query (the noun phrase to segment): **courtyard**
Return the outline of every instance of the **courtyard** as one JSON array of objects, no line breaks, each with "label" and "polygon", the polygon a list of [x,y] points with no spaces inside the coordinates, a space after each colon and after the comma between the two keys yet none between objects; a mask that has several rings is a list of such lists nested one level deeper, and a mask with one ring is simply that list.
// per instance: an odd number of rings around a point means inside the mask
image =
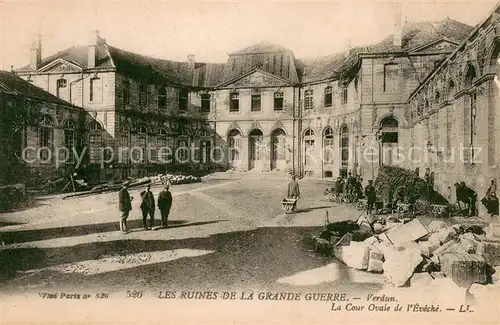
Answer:
[{"label": "courtyard", "polygon": [[[43,197],[38,199],[34,207],[0,215],[0,238],[2,245],[0,252],[0,277],[4,293],[37,292],[58,289],[121,292],[124,288],[155,292],[159,290],[252,290],[361,292],[372,292],[380,289],[384,281],[383,276],[350,269],[338,261],[323,258],[313,252],[310,236],[320,232],[324,224],[327,210],[330,221],[358,218],[359,211],[344,205],[337,205],[324,200],[325,182],[320,180],[305,180],[300,182],[302,195],[296,214],[284,215],[279,202],[284,196],[288,180],[283,174],[243,173],[218,173],[204,178],[202,183],[172,186],[174,201],[168,229],[144,231],[139,207],[142,188],[132,189],[133,207],[129,221],[130,233],[123,235],[118,230],[117,193],[108,193],[85,197],[64,199],[60,196]],[[152,192],[157,196],[161,187],[153,187]],[[159,214],[157,210],[155,222],[159,226]]]}]

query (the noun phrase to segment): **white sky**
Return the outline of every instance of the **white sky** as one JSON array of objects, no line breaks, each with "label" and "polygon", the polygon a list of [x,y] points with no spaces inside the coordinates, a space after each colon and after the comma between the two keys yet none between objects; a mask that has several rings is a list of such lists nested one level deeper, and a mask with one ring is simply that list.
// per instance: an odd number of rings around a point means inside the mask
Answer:
[{"label": "white sky", "polygon": [[[12,65],[16,68],[29,63],[29,48],[34,36],[39,30],[42,34],[42,56],[46,56],[73,45],[86,45],[90,29],[98,29],[108,44],[138,53],[169,59],[185,61],[188,54],[195,53],[196,61],[211,62],[226,62],[227,54],[263,40],[273,42],[290,48],[298,58],[326,55],[343,51],[349,38],[352,46],[375,43],[393,32],[394,16],[391,2],[379,1],[330,2],[258,1],[233,2],[113,1],[92,2],[88,1],[71,2],[67,1],[0,1],[0,68],[6,70]],[[435,1],[403,2],[402,10],[408,21],[437,20],[449,17],[475,26],[490,13],[496,3],[489,0],[477,0],[473,2],[450,0],[441,2]]]}]

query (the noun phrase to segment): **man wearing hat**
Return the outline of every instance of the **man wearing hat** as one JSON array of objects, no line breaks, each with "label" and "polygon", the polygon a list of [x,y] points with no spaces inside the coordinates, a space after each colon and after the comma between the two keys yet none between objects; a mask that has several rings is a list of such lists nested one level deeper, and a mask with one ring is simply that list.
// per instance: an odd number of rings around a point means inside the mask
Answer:
[{"label": "man wearing hat", "polygon": [[159,194],[157,202],[158,207],[160,211],[161,217],[161,228],[164,228],[168,227],[168,218],[172,203],[173,200],[171,192],[169,191],[170,183],[171,182],[167,182],[164,189]]},{"label": "man wearing hat", "polygon": [[[150,189],[152,185],[148,184],[145,191],[142,191],[141,194],[142,202],[140,207],[142,212],[143,218],[143,224],[144,230],[151,230],[154,225],[155,200],[153,194]],[[150,223],[148,227],[147,220],[148,214],[150,218]]]},{"label": "man wearing hat", "polygon": [[128,233],[128,229],[127,224],[126,222],[129,215],[129,212],[132,210],[131,201],[134,198],[130,196],[130,195],[128,191],[129,182],[125,182],[119,192],[119,209],[121,213],[120,221],[119,225],[122,232],[123,233]]}]

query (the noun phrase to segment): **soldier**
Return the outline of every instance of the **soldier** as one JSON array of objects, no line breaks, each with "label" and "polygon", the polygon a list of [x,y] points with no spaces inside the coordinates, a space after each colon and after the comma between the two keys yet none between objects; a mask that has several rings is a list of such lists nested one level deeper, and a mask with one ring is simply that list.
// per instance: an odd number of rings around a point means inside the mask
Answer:
[{"label": "soldier", "polygon": [[129,182],[125,182],[119,192],[119,209],[121,212],[120,221],[119,225],[120,229],[124,234],[128,233],[127,220],[129,213],[132,209],[131,202],[134,199],[130,195],[128,191]]},{"label": "soldier", "polygon": [[[151,230],[154,225],[155,200],[153,194],[150,190],[151,185],[148,184],[146,190],[142,192],[141,193],[142,202],[140,207],[141,207],[143,219],[143,224],[144,230]],[[147,222],[147,218],[149,214],[150,218],[150,224],[148,228]]]},{"label": "soldier", "polygon": [[[296,181],[296,179],[295,175],[292,175],[292,178],[290,182],[288,183],[287,198],[292,199],[296,199],[300,198],[300,190],[299,185]],[[292,211],[295,211],[296,209],[297,202],[296,200],[293,206]]]},{"label": "soldier", "polygon": [[376,194],[375,189],[373,185],[373,181],[369,179],[368,184],[365,188],[365,194],[367,201],[367,213],[370,214],[371,214],[374,206],[376,202]]},{"label": "soldier", "polygon": [[158,197],[158,201],[157,204],[161,214],[161,228],[165,228],[168,227],[168,219],[173,200],[171,192],[169,191],[170,183],[169,181],[165,186],[164,190],[161,191]]}]

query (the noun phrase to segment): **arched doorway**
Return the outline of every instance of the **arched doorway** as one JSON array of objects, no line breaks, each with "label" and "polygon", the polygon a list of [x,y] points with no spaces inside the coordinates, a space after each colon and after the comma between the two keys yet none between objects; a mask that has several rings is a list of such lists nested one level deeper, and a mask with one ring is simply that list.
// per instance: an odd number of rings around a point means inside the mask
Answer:
[{"label": "arched doorway", "polygon": [[241,159],[240,155],[241,145],[241,134],[238,130],[234,129],[228,133],[228,166],[230,169],[235,168],[240,164]]},{"label": "arched doorway", "polygon": [[263,150],[262,146],[263,140],[263,135],[262,131],[258,129],[255,129],[250,132],[249,137],[249,170],[256,169],[261,169],[262,156]]},{"label": "arched doorway", "polygon": [[327,127],[323,133],[323,177],[333,177],[333,173],[334,145],[334,132],[331,127]]},{"label": "arched doorway", "polygon": [[286,167],[285,146],[286,136],[285,131],[279,128],[273,131],[271,135],[271,170],[282,169]]},{"label": "arched doorway", "polygon": [[394,161],[397,154],[398,144],[398,138],[399,134],[398,130],[399,124],[397,120],[392,116],[385,117],[380,123],[381,131],[380,137],[382,154],[381,152],[382,164],[387,165],[393,165]]},{"label": "arched doorway", "polygon": [[340,138],[341,160],[341,164],[340,171],[339,175],[343,177],[347,177],[349,160],[350,151],[349,150],[349,130],[347,126],[348,125],[343,125],[340,130]]}]

